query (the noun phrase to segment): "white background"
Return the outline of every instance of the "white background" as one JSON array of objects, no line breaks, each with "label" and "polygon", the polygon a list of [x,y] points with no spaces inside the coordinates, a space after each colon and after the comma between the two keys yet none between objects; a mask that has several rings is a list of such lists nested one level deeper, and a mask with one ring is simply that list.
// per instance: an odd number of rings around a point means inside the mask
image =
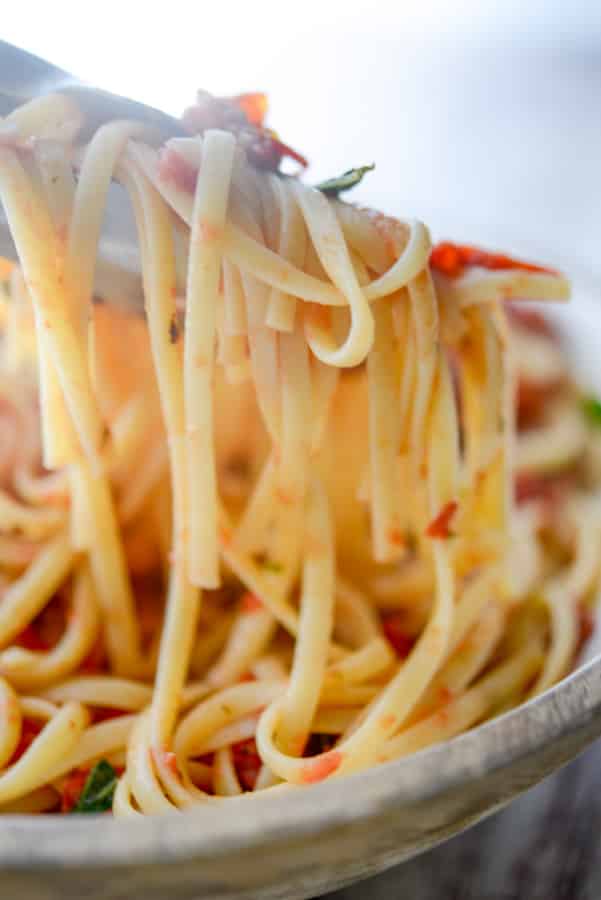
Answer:
[{"label": "white background", "polygon": [[221,95],[256,89],[268,91],[271,103],[270,124],[313,162],[308,178],[316,180],[372,160],[378,166],[355,195],[357,199],[400,215],[418,215],[430,224],[435,235],[533,244],[551,256],[596,269],[601,241],[601,0],[433,0],[264,2],[256,0],[234,3],[215,0],[135,2],[21,2],[4,4],[1,36],[45,57],[96,84],[177,113],[190,103],[198,86]]}]

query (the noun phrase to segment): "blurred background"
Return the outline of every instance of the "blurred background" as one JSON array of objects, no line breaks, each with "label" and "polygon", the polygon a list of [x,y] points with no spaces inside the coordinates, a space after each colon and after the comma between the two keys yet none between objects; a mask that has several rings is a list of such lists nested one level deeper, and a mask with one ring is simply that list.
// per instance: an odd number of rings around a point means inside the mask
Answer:
[{"label": "blurred background", "polygon": [[[352,198],[398,215],[417,216],[428,223],[435,239],[450,237],[530,253],[583,276],[601,303],[601,0],[305,0],[298,4],[248,0],[240,3],[174,0],[153,3],[105,1],[93,5],[54,0],[50,4],[21,0],[4,11],[1,37],[44,57],[95,84],[139,99],[176,114],[191,103],[198,86],[220,95],[260,89],[270,94],[270,125],[312,161],[307,178],[316,181],[371,161],[377,165]],[[601,890],[601,770],[596,749],[492,820],[432,852],[371,882],[336,894],[337,900],[408,897],[425,900],[599,900]]]},{"label": "blurred background", "polygon": [[529,243],[535,251],[587,267],[597,262],[601,232],[601,115],[601,1],[590,0],[326,0],[289,4],[259,0],[251,2],[118,2],[106,0],[94,7],[61,0],[46,4],[22,0],[3,16],[2,37],[50,59],[88,81],[177,113],[190,103],[198,86],[220,95],[260,89],[270,94],[270,125],[312,161],[309,177],[317,180],[374,160],[376,169],[353,196],[392,213],[419,216],[430,225],[435,236]]}]

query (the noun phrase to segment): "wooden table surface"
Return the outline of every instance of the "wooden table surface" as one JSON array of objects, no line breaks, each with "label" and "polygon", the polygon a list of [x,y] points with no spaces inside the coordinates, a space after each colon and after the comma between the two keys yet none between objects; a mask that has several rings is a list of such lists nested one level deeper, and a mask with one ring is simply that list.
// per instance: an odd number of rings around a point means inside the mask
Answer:
[{"label": "wooden table surface", "polygon": [[601,896],[601,745],[597,745],[559,772],[514,802],[506,809],[437,848],[383,874],[327,896],[327,900],[447,900],[599,900]]}]

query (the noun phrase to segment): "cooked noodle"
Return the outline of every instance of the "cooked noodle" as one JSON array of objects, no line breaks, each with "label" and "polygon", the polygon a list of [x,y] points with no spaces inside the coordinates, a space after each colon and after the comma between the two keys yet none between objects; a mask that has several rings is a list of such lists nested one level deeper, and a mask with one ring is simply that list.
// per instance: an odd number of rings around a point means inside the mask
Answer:
[{"label": "cooked noodle", "polygon": [[[559,344],[542,320],[505,303],[507,298],[563,300],[570,289],[559,273],[446,243],[432,250],[426,226],[359,209],[277,171],[282,154],[301,160],[233,102],[201,99],[189,121],[211,108],[217,117],[163,146],[138,124],[108,122],[84,146],[76,141],[82,115],[69,99],[52,94],[18,109],[0,127],[0,196],[17,251],[19,264],[4,270],[0,466],[0,809],[34,812],[72,809],[94,764],[106,759],[120,775],[112,806],[116,815],[152,813],[324,780],[405,755],[451,737],[562,678],[574,664],[597,581],[601,525],[590,458],[591,436]],[[122,184],[135,215],[145,313],[125,312],[93,295],[102,219],[111,180]],[[260,167],[249,133],[277,163]]]}]

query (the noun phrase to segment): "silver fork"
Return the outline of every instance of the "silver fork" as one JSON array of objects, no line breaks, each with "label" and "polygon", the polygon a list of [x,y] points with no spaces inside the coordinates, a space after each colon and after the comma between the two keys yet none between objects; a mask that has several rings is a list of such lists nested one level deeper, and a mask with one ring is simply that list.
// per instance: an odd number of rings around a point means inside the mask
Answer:
[{"label": "silver fork", "polygon": [[[59,92],[73,97],[83,111],[85,119],[84,138],[106,121],[117,119],[133,119],[150,125],[165,137],[184,135],[180,122],[164,112],[131,99],[85,84],[69,73],[47,61],[11,44],[0,40],[0,117],[4,117],[17,107],[31,99],[48,93]],[[95,291],[97,295],[117,305],[135,309],[141,309],[143,299],[132,220],[123,192],[114,185],[109,194],[103,233],[96,270]],[[4,215],[0,208],[0,256],[16,259],[16,253]]]},{"label": "silver fork", "polygon": [[19,105],[37,96],[59,91],[75,98],[85,114],[86,124],[89,131],[95,130],[102,123],[110,119],[130,119],[142,121],[157,128],[161,133],[171,136],[184,134],[180,122],[164,112],[131,99],[85,84],[74,76],[49,62],[9,43],[0,40],[0,115],[5,116]]}]

